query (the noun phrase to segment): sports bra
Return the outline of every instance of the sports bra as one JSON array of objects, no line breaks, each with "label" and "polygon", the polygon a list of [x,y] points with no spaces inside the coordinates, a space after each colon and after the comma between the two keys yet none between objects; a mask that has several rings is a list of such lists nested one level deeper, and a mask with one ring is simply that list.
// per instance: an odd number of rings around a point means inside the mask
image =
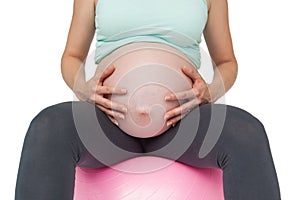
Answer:
[{"label": "sports bra", "polygon": [[147,42],[159,42],[167,44],[179,50],[187,56],[195,65],[198,70],[201,64],[200,59],[200,45],[202,33],[207,21],[208,12],[206,0],[98,0],[95,11],[96,46],[94,60],[97,65],[102,58],[118,48],[129,43],[144,41]]}]

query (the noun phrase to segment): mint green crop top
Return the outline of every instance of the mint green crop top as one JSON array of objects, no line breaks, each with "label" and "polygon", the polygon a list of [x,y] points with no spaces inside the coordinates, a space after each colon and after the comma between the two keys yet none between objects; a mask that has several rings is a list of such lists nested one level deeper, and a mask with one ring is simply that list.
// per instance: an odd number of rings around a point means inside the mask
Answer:
[{"label": "mint green crop top", "polygon": [[151,42],[159,42],[167,44],[179,50],[187,56],[195,65],[199,69],[201,64],[200,59],[200,45],[202,33],[207,21],[208,12],[206,0],[98,0],[96,7],[95,14],[96,42],[96,47],[94,60],[97,65],[103,58],[117,48],[129,43],[142,41]]}]

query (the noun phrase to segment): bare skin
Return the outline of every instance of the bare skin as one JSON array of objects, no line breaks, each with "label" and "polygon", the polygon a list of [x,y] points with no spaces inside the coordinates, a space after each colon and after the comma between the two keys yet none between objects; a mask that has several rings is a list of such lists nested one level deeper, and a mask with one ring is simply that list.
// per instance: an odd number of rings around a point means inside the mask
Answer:
[{"label": "bare skin", "polygon": [[[184,117],[191,109],[198,105],[213,102],[225,94],[232,86],[236,80],[238,69],[238,65],[234,53],[230,31],[228,17],[228,7],[227,0],[207,0],[208,10],[208,20],[203,33],[210,55],[215,64],[215,74],[212,82],[207,84],[195,68],[188,70],[183,67],[181,71],[193,80],[193,88],[190,90],[167,95],[169,101],[180,99],[186,99],[190,101],[167,112],[165,116],[169,125],[174,124]],[[103,80],[114,72],[114,66],[109,67],[103,71],[97,69],[94,77],[89,80],[85,80],[84,75],[84,71],[80,68],[88,53],[95,31],[95,23],[94,19],[97,0],[74,0],[73,14],[65,49],[61,59],[61,69],[63,78],[66,83],[73,91],[80,100],[93,102],[103,111],[107,114],[112,122],[116,122],[115,117],[122,118],[123,113],[126,112],[126,106],[109,100],[103,97],[104,94],[126,94],[119,88],[107,87],[102,85]]]}]

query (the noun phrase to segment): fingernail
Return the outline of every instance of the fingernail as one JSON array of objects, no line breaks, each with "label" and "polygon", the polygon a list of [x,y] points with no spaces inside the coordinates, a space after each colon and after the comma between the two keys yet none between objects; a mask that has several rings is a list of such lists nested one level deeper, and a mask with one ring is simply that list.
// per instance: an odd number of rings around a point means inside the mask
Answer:
[{"label": "fingernail", "polygon": [[127,112],[127,108],[125,107],[124,107],[121,109],[125,112]]},{"label": "fingernail", "polygon": [[127,93],[127,89],[121,89],[122,94],[123,93]]},{"label": "fingernail", "polygon": [[171,97],[167,96],[166,95],[165,100],[169,100],[170,98]]},{"label": "fingernail", "polygon": [[117,121],[115,121],[115,124],[118,126],[119,125]]},{"label": "fingernail", "polygon": [[123,115],[119,115],[120,118],[125,119],[125,116]]},{"label": "fingernail", "polygon": [[167,126],[170,126],[172,123],[173,122],[167,122]]},{"label": "fingernail", "polygon": [[169,115],[165,115],[164,118],[164,120],[168,119]]}]

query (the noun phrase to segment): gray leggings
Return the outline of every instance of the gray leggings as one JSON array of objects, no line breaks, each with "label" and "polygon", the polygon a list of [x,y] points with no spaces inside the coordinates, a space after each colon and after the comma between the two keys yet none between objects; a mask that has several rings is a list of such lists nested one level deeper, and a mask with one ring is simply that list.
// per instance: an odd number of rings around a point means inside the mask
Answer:
[{"label": "gray leggings", "polygon": [[[85,130],[89,133],[93,132],[93,127],[89,124],[92,120],[92,109],[96,113],[96,117],[108,139],[123,150],[130,153],[118,154],[107,149],[103,153],[110,156],[109,164],[114,164],[131,158],[135,155],[146,155],[161,156],[166,158],[175,159],[180,162],[197,167],[221,168],[223,172],[224,194],[226,200],[280,200],[279,186],[267,136],[263,124],[256,118],[245,110],[232,106],[220,104],[205,104],[194,109],[174,127],[170,128],[162,135],[151,138],[138,138],[127,135],[121,129],[111,122],[104,112],[99,109],[92,103],[74,101],[61,103],[47,107],[38,114],[32,121],[25,137],[21,155],[15,191],[15,200],[73,200],[75,167],[92,168],[100,168],[108,165],[107,158],[105,163],[99,161],[96,155],[92,155],[85,144],[88,139],[83,142],[79,136],[77,124],[82,122],[80,131]],[[226,108],[226,117],[218,139],[211,150],[203,157],[199,156],[199,150],[203,142],[208,129],[213,130],[214,122],[210,124],[213,106],[217,111]],[[179,132],[186,134],[187,138],[191,135],[189,125],[193,121],[198,127],[191,143],[180,156],[174,156],[172,151],[157,151],[170,143]],[[74,105],[79,109],[83,117],[74,122]],[[201,118],[197,122],[193,117],[200,113]],[[100,147],[101,141],[96,141]],[[179,143],[176,147],[181,148]]]}]

